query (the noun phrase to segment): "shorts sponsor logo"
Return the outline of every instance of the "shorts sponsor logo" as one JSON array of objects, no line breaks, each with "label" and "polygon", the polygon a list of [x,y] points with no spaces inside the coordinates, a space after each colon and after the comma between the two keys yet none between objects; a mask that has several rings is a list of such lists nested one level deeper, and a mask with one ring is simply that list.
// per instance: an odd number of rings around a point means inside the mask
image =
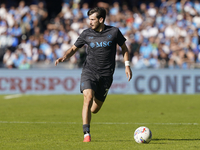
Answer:
[{"label": "shorts sponsor logo", "polygon": [[81,86],[84,86],[84,82],[83,83],[82,81]]}]

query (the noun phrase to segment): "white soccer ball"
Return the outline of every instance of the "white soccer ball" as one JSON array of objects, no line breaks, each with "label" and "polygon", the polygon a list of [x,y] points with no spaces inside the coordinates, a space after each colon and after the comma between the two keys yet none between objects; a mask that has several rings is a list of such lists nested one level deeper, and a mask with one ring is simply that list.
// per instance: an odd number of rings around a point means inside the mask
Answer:
[{"label": "white soccer ball", "polygon": [[134,140],[138,143],[149,143],[151,141],[152,137],[152,133],[150,129],[144,126],[140,126],[142,127],[137,128],[134,133]]}]

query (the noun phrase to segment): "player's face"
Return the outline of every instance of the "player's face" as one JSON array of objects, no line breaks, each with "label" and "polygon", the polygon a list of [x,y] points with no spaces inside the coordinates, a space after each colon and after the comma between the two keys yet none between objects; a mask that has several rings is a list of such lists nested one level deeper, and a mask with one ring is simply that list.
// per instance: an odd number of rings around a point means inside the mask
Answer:
[{"label": "player's face", "polygon": [[90,25],[93,30],[97,30],[98,32],[98,28],[99,29],[102,22],[102,20],[101,22],[102,18],[98,19],[96,16],[96,13],[93,13],[93,14],[89,16],[90,21]]}]

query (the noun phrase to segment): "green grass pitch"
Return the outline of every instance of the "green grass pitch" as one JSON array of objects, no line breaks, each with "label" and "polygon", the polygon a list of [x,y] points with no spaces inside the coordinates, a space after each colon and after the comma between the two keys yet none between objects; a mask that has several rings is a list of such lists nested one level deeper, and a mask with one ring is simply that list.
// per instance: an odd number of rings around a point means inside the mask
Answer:
[{"label": "green grass pitch", "polygon": [[[92,142],[88,143],[83,143],[82,122],[81,115],[83,100],[82,95],[23,95],[19,97],[9,99],[6,95],[0,95],[0,150],[134,150],[200,150],[200,95],[113,95],[109,94],[102,108],[98,114],[92,115],[91,130]],[[146,126],[151,129],[153,135],[152,140],[149,144],[139,144],[135,142],[133,136],[135,129],[140,126]]]}]

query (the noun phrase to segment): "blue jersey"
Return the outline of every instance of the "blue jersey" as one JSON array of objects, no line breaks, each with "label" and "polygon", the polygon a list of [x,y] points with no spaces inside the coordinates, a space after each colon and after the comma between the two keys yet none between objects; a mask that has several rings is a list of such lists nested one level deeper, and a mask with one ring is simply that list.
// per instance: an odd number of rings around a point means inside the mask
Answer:
[{"label": "blue jersey", "polygon": [[122,46],[126,40],[118,28],[110,26],[106,26],[102,32],[97,32],[93,29],[89,28],[83,31],[77,40],[74,45],[79,48],[86,44],[88,45],[87,54],[87,56],[85,62],[83,66],[83,71],[88,71],[93,72],[101,76],[108,76],[113,75],[115,68],[115,64],[116,48],[117,44],[120,46]]}]

